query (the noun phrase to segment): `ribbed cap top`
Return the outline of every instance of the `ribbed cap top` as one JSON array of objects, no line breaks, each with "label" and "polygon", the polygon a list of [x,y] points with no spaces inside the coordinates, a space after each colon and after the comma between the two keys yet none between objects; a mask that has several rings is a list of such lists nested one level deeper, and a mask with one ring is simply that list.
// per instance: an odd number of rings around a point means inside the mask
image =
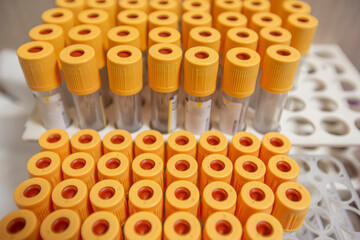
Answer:
[{"label": "ribbed cap top", "polygon": [[243,3],[243,9],[242,11],[245,16],[250,20],[255,13],[262,12],[270,12],[270,1],[266,0],[245,0]]},{"label": "ribbed cap top", "polygon": [[281,18],[277,15],[273,13],[267,12],[260,12],[262,13],[257,13],[253,15],[250,22],[249,27],[250,28],[255,31],[259,34],[261,29],[265,27],[270,27],[281,26],[282,22]]},{"label": "ribbed cap top", "polygon": [[140,36],[139,32],[135,27],[122,25],[124,26],[117,26],[110,29],[107,35],[108,37],[109,49],[118,45],[131,45],[137,48],[140,48]]},{"label": "ribbed cap top", "polygon": [[179,20],[178,15],[173,12],[169,11],[159,10],[160,11],[155,11],[149,14],[148,19],[149,22],[148,23],[149,31],[155,28],[160,27],[171,27],[176,29],[177,31],[178,27],[178,22]]},{"label": "ribbed cap top", "polygon": [[215,0],[212,9],[212,14],[214,21],[216,21],[219,14],[224,13],[222,12],[232,11],[237,12],[241,12],[243,3],[241,0]]},{"label": "ribbed cap top", "polygon": [[149,48],[155,44],[160,43],[170,43],[175,45],[179,47],[181,46],[181,42],[180,38],[181,38],[179,31],[177,29],[169,27],[159,27],[152,29],[149,33],[149,40],[148,42]]},{"label": "ribbed cap top", "polygon": [[311,6],[307,3],[302,1],[294,0],[288,0],[284,2],[281,7],[281,11],[279,12],[279,16],[281,17],[283,21],[283,25],[285,25],[288,16],[294,13],[297,13],[310,14],[311,10]]},{"label": "ribbed cap top", "polygon": [[227,33],[225,43],[224,52],[226,53],[231,49],[235,47],[244,47],[252,49],[256,51],[257,49],[258,44],[258,40],[259,38],[257,33],[249,28],[240,27],[238,28],[231,28]]},{"label": "ribbed cap top", "polygon": [[210,3],[209,1],[199,0],[184,0],[182,4],[182,8],[183,14],[186,12],[191,11],[206,12],[210,12]]},{"label": "ribbed cap top", "polygon": [[67,9],[63,8],[55,8],[44,11],[43,14],[42,12],[41,18],[44,23],[60,25],[63,29],[65,37],[67,38],[67,34],[70,29],[74,26],[75,22],[75,18],[73,12]]},{"label": "ribbed cap top", "polygon": [[188,48],[190,48],[198,46],[203,46],[211,48],[218,52],[220,51],[221,35],[219,31],[217,29],[209,27],[194,27],[190,32],[189,40],[188,44]]},{"label": "ribbed cap top", "polygon": [[70,0],[72,1],[66,0],[56,0],[55,2],[57,7],[61,8],[65,8],[71,10],[74,14],[75,19],[76,17],[80,12],[86,8],[86,5],[85,0]]},{"label": "ribbed cap top", "polygon": [[[117,6],[117,1],[115,0],[87,0],[86,3],[88,8],[95,9],[99,9],[103,10],[107,12],[109,16],[110,25],[113,26],[115,26],[116,22]],[[106,31],[105,34],[107,33]]]}]

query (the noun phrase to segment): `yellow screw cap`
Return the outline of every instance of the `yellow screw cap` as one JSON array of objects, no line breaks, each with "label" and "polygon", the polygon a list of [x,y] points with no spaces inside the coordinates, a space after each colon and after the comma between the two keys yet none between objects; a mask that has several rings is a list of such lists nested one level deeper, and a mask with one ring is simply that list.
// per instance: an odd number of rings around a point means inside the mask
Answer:
[{"label": "yellow screw cap", "polygon": [[41,151],[51,151],[57,153],[60,157],[61,161],[62,161],[71,153],[70,148],[70,142],[68,134],[65,130],[61,129],[50,129],[43,133],[40,137],[38,141],[41,149],[43,150]]},{"label": "yellow screw cap", "polygon": [[267,166],[269,159],[275,155],[288,155],[289,152],[291,147],[291,143],[289,139],[286,136],[276,132],[271,132],[264,135],[261,144],[259,157]]},{"label": "yellow screw cap", "polygon": [[210,12],[210,2],[203,0],[184,0],[182,4],[182,12],[183,14],[190,11],[205,12]]},{"label": "yellow screw cap", "polygon": [[181,35],[177,29],[170,27],[156,27],[158,28],[154,28],[149,32],[149,36],[148,46],[149,48],[156,44],[161,43],[173,44],[180,48],[181,46]]},{"label": "yellow screw cap", "polygon": [[218,131],[207,131],[200,136],[198,145],[197,158],[196,158],[199,164],[199,166],[201,166],[203,159],[207,156],[211,154],[221,154],[225,156],[227,156],[228,148],[227,150],[228,144],[228,143],[227,139],[224,134]]},{"label": "yellow screw cap", "polygon": [[53,212],[45,218],[41,224],[40,231],[41,239],[46,240],[51,240],[72,239],[80,239],[80,234],[81,222],[80,218],[78,214],[71,210],[66,209],[62,209]]},{"label": "yellow screw cap", "polygon": [[150,88],[158,92],[167,93],[173,92],[179,89],[181,82],[181,70],[182,52],[181,48],[173,44],[167,43],[160,43],[156,44],[149,48],[148,55],[148,72],[149,84]]},{"label": "yellow screw cap", "polygon": [[207,219],[204,227],[203,236],[203,240],[218,240],[237,239],[241,239],[242,233],[242,227],[240,222],[234,215],[227,212],[215,212]]},{"label": "yellow screw cap", "polygon": [[287,1],[289,0],[272,0],[271,3],[271,12],[274,12],[275,14],[279,14],[281,11],[282,4]]},{"label": "yellow screw cap", "polygon": [[74,134],[71,139],[72,153],[81,152],[89,153],[94,159],[95,163],[98,163],[97,162],[102,155],[102,145],[100,136],[98,132],[94,130],[90,129],[83,129]]},{"label": "yellow screw cap", "polygon": [[190,48],[200,46],[208,47],[213,49],[217,52],[219,52],[220,51],[221,35],[219,31],[217,29],[209,27],[196,27],[192,29],[191,29],[188,42],[188,48]]},{"label": "yellow screw cap", "polygon": [[186,154],[191,156],[196,159],[196,151],[197,141],[194,135],[190,132],[183,130],[179,131],[177,131],[170,134],[167,141],[166,150],[166,159],[168,160],[173,156],[177,154]]},{"label": "yellow screw cap", "polygon": [[135,28],[131,26],[127,26],[123,25],[124,26],[117,26],[110,29],[107,35],[108,36],[109,48],[110,49],[116,46],[121,45],[131,45],[137,48],[140,48],[140,36],[139,31]]},{"label": "yellow screw cap", "polygon": [[265,27],[280,27],[282,23],[282,22],[281,18],[277,15],[273,13],[267,12],[261,12],[253,15],[251,19],[249,24],[249,28],[250,28],[259,34],[260,34],[260,30]]},{"label": "yellow screw cap", "polygon": [[66,47],[62,50],[60,54],[60,58],[64,76],[68,90],[72,93],[78,95],[87,95],[95,92],[101,88],[101,82],[97,64],[95,50],[91,46],[83,44],[77,44]]},{"label": "yellow screw cap", "polygon": [[179,21],[178,15],[170,11],[165,11],[159,10],[161,11],[155,11],[149,14],[148,19],[149,22],[148,23],[149,31],[155,28],[162,27],[166,27],[173,28],[177,30],[178,28],[178,19]]},{"label": "yellow screw cap", "polygon": [[155,130],[145,130],[147,131],[143,131],[136,136],[135,141],[135,147],[134,149],[135,157],[143,153],[154,153],[161,157],[164,161],[165,154],[164,156],[165,148],[164,143],[164,139],[161,133]]},{"label": "yellow screw cap", "polygon": [[244,233],[243,240],[264,239],[268,239],[279,240],[283,239],[283,229],[280,223],[277,219],[270,215],[266,213],[256,213],[249,217],[249,218],[244,227]]},{"label": "yellow screw cap", "polygon": [[266,0],[246,0],[243,2],[243,6],[242,13],[250,20],[254,14],[261,12],[270,12],[270,1]]},{"label": "yellow screw cap", "polygon": [[298,68],[299,62],[301,56],[300,52],[296,49],[292,47],[284,45],[273,45],[267,48],[262,70],[262,73],[260,81],[260,86],[265,90],[272,93],[278,93],[276,94],[286,93],[290,91],[293,85],[293,82]]},{"label": "yellow screw cap", "polygon": [[140,50],[144,52],[147,48],[147,24],[148,18],[146,13],[140,10],[124,10],[117,15],[117,25],[126,25],[134,27],[138,29],[140,36]]},{"label": "yellow screw cap", "polygon": [[128,96],[136,94],[140,92],[143,86],[142,75],[143,66],[142,65],[142,55],[141,51],[137,48],[133,46],[127,45],[120,45],[112,48],[108,51],[107,56],[107,63],[109,83],[110,90],[117,95]]},{"label": "yellow screw cap", "polygon": [[118,1],[118,8],[119,12],[126,10],[140,10],[146,13],[148,12],[148,1],[146,0],[122,0]]},{"label": "yellow screw cap", "polygon": [[149,2],[149,13],[156,11],[162,10],[163,11],[169,11],[173,12],[179,16],[180,14],[180,6],[178,5],[179,3],[178,1],[168,0],[152,0],[150,1]]},{"label": "yellow screw cap", "polygon": [[104,211],[100,211],[92,214],[83,222],[81,229],[81,235],[83,239],[92,240],[97,240],[101,239],[122,240],[122,232],[120,224],[118,220],[114,214],[110,212]]},{"label": "yellow screw cap", "polygon": [[[116,24],[117,6],[117,1],[115,0],[100,0],[102,1],[96,0],[87,0],[86,3],[88,8],[95,9],[99,9],[103,10],[107,12],[109,17],[109,21],[111,26],[115,26]],[[106,31],[105,34],[107,33]]]},{"label": "yellow screw cap", "polygon": [[294,13],[309,14],[310,14],[311,10],[311,6],[307,3],[302,1],[294,0],[286,0],[282,5],[281,10],[279,13],[280,18],[281,16],[283,23],[283,27],[286,24],[288,16]]},{"label": "yellow screw cap", "polygon": [[124,235],[126,240],[162,240],[162,223],[156,215],[150,212],[143,211],[136,213],[129,217],[125,224],[124,229]]},{"label": "yellow screw cap", "polygon": [[103,141],[103,150],[104,154],[111,152],[120,152],[126,155],[126,156],[129,160],[130,164],[132,162],[133,158],[133,143],[131,134],[128,131],[124,130],[117,129],[112,131],[111,131],[104,136]]},{"label": "yellow screw cap", "polygon": [[200,240],[201,238],[201,226],[199,221],[196,217],[189,213],[185,212],[178,212],[173,214],[166,219],[164,223],[164,240],[168,240],[177,239],[181,240],[183,239]]},{"label": "yellow screw cap", "polygon": [[75,24],[78,24],[78,20],[77,18],[78,14],[86,8],[86,5],[85,0],[71,0],[73,1],[65,0],[56,0],[55,2],[57,7],[59,8],[63,8],[71,10],[73,12],[75,20]]},{"label": "yellow screw cap", "polygon": [[177,154],[173,156],[168,160],[165,175],[165,187],[167,187],[173,182],[180,180],[186,180],[196,185],[197,185],[198,173],[198,165],[196,161],[192,156],[185,154]]},{"label": "yellow screw cap", "polygon": [[15,239],[24,240],[39,240],[39,228],[40,224],[36,216],[32,211],[24,209],[19,209],[21,210],[16,210],[10,213],[3,217],[3,218],[0,222],[0,238],[3,240],[11,240]]},{"label": "yellow screw cap", "polygon": [[151,153],[144,153],[139,155],[133,160],[132,165],[133,182],[135,183],[141,180],[152,180],[159,184],[163,190],[164,188],[164,166],[163,159],[161,159],[158,155]]},{"label": "yellow screw cap", "polygon": [[292,35],[291,46],[299,50],[302,56],[307,55],[316,32],[318,25],[318,19],[310,15],[304,14],[293,14],[288,17],[286,24],[286,28],[290,31]]},{"label": "yellow screw cap", "polygon": [[237,47],[242,47],[249,48],[256,51],[257,50],[258,42],[258,34],[254,31],[248,28],[245,28],[242,27],[238,28],[231,28],[227,33],[225,41],[224,49],[224,53],[226,53],[231,49]]},{"label": "yellow screw cap", "polygon": [[[243,3],[241,0],[231,0],[233,1],[225,0],[215,0],[213,4],[214,4],[212,8],[212,16],[214,20],[214,24],[217,20],[219,14],[220,15],[221,13],[230,11],[237,12],[241,12]],[[214,25],[216,25],[215,23]]]},{"label": "yellow screw cap", "polygon": [[260,142],[258,138],[255,135],[248,132],[237,132],[233,137],[229,147],[229,151],[228,156],[230,160],[234,163],[240,157],[244,155],[251,155],[257,157],[258,157],[260,148]]},{"label": "yellow screw cap", "polygon": [[39,41],[32,41],[24,44],[17,49],[17,54],[19,61],[21,67],[28,86],[31,90],[40,92],[53,90],[58,87],[61,83],[61,77],[57,61],[57,57],[53,45],[47,42]]}]

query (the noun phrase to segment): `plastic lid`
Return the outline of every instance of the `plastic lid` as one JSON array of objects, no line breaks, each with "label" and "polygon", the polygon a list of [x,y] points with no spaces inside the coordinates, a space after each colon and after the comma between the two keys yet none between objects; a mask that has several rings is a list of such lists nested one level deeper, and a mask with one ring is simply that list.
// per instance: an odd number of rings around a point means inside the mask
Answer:
[{"label": "plastic lid", "polygon": [[25,209],[20,209],[12,212],[3,217],[0,223],[0,238],[4,240],[19,239],[38,239],[39,235],[39,229],[40,223],[36,216],[32,211]]},{"label": "plastic lid", "polygon": [[271,0],[271,12],[274,12],[275,14],[279,14],[281,10],[282,5],[285,1],[289,1],[287,0]]},{"label": "plastic lid", "polygon": [[243,3],[243,9],[242,11],[245,16],[250,20],[255,13],[264,12],[270,12],[270,1],[266,0],[245,0]]},{"label": "plastic lid", "polygon": [[283,21],[283,25],[285,25],[288,16],[294,13],[310,14],[311,10],[311,6],[307,3],[302,1],[294,0],[288,0],[282,3],[281,10],[279,13],[280,18],[281,17]]},{"label": "plastic lid", "polygon": [[156,27],[158,28],[153,28],[149,33],[149,40],[148,42],[149,48],[152,46],[156,44],[161,43],[173,44],[179,47],[181,46],[181,42],[180,38],[181,38],[179,31],[177,29],[170,27]]},{"label": "plastic lid", "polygon": [[235,47],[244,47],[249,48],[256,51],[257,50],[258,42],[258,34],[254,31],[248,28],[240,27],[238,28],[232,28],[229,30],[227,32],[224,49],[225,54],[226,53],[231,49]]},{"label": "plastic lid", "polygon": [[204,226],[203,233],[204,239],[241,239],[242,233],[243,235],[243,230],[242,226],[240,222],[233,214],[227,212],[219,211],[221,212],[216,212],[209,216]]},{"label": "plastic lid", "polygon": [[173,12],[160,10],[161,11],[155,11],[149,14],[148,17],[148,23],[149,31],[155,28],[160,27],[171,27],[177,30],[178,28],[178,22],[179,20],[178,15]]},{"label": "plastic lid", "polygon": [[202,46],[211,48],[218,52],[220,51],[221,35],[219,31],[214,28],[208,27],[194,27],[190,32],[188,43],[188,48],[190,48],[198,46]]},{"label": "plastic lid", "polygon": [[106,211],[99,211],[92,214],[87,218],[85,220],[82,225],[81,230],[81,235],[83,239],[91,240],[108,239],[121,239],[122,232],[121,230],[121,226],[117,217],[113,213]]},{"label": "plastic lid", "polygon": [[214,19],[214,23],[217,19],[218,15],[224,12],[232,11],[237,12],[241,12],[243,3],[241,0],[215,0],[212,9],[212,15]]},{"label": "plastic lid", "polygon": [[125,224],[124,229],[124,235],[127,240],[157,240],[162,238],[162,223],[156,215],[150,212],[141,211],[141,212],[135,213],[129,217]]},{"label": "plastic lid", "polygon": [[183,239],[187,236],[191,237],[191,239],[201,239],[201,226],[199,221],[196,216],[195,216],[188,212],[183,211],[182,213],[181,211],[170,215],[171,216],[167,217],[164,223],[164,238],[167,239]]},{"label": "plastic lid", "polygon": [[75,22],[75,18],[73,12],[67,9],[63,8],[55,8],[44,11],[43,14],[42,12],[41,18],[44,23],[52,24],[56,24],[62,27],[64,32],[65,37],[67,38],[67,34],[70,29],[74,26]]},{"label": "plastic lid", "polygon": [[135,27],[122,25],[124,26],[117,26],[110,29],[107,35],[108,37],[109,49],[118,45],[131,45],[137,48],[140,48],[140,36],[139,32]]},{"label": "plastic lid", "polygon": [[264,135],[262,140],[261,143],[259,158],[263,160],[263,162],[267,165],[268,162],[271,157],[275,155],[287,155],[289,152],[291,148],[291,143],[289,139],[284,135],[277,132],[271,132]]},{"label": "plastic lid", "polygon": [[174,0],[151,0],[149,3],[149,13],[160,10],[165,10],[173,12],[178,15],[180,14],[179,9],[180,9],[179,2]]},{"label": "plastic lid", "polygon": [[206,12],[210,12],[210,2],[202,0],[186,0],[182,2],[182,8],[183,14],[189,11]]},{"label": "plastic lid", "polygon": [[279,221],[273,216],[267,213],[255,213],[249,217],[244,227],[244,232],[243,239],[246,240],[259,239],[263,239],[264,237],[273,239],[274,240],[282,240],[283,238],[283,228]]},{"label": "plastic lid", "polygon": [[118,8],[119,12],[126,10],[140,10],[145,12],[146,14],[148,11],[148,1],[146,0],[121,0],[119,1],[118,2]]},{"label": "plastic lid", "polygon": [[40,136],[38,141],[40,146],[42,150],[49,151],[57,152],[62,160],[70,154],[70,142],[68,134],[65,130],[61,129],[50,129],[45,132]]},{"label": "plastic lid", "polygon": [[260,12],[262,13],[257,13],[252,16],[249,26],[249,28],[253,29],[255,31],[259,34],[261,29],[265,27],[272,27],[281,26],[282,22],[281,18],[277,15],[273,13],[267,12]]},{"label": "plastic lid", "polygon": [[[115,0],[87,0],[86,3],[88,8],[95,9],[100,9],[105,11],[108,13],[110,24],[111,26],[115,26],[116,21],[117,7],[117,1]],[[103,33],[106,34],[107,32]]]},{"label": "plastic lid", "polygon": [[84,10],[86,6],[85,0],[56,0],[55,2],[57,7],[61,8],[65,8],[71,10],[74,14],[75,18],[82,10]]}]

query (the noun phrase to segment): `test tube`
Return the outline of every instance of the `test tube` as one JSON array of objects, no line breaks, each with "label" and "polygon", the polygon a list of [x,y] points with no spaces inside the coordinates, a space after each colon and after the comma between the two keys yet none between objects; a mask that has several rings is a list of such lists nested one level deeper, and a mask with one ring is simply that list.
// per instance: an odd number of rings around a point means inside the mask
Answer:
[{"label": "test tube", "polygon": [[274,217],[266,213],[256,213],[249,217],[249,218],[244,227],[244,231],[243,240],[263,239],[270,238],[275,240],[279,240],[283,239],[283,229],[279,221]]},{"label": "test tube", "polygon": [[206,220],[203,231],[203,240],[216,240],[237,239],[241,239],[243,232],[243,228],[240,222],[233,214],[226,212],[215,212]]},{"label": "test tube", "polygon": [[260,30],[265,27],[280,27],[282,23],[282,22],[281,18],[277,15],[273,13],[269,12],[258,12],[260,13],[255,13],[250,20],[249,24],[249,28],[260,34]]},{"label": "test tube", "polygon": [[198,164],[196,160],[191,156],[187,154],[176,154],[169,159],[167,163],[165,174],[165,188],[166,188],[173,182],[180,180],[186,180],[196,185],[197,185],[198,175]]},{"label": "test tube", "polygon": [[68,9],[72,11],[75,19],[75,25],[79,24],[77,17],[79,13],[85,9],[86,8],[86,4],[85,0],[70,0],[72,1],[66,0],[56,0],[55,3],[58,8],[63,8]]},{"label": "test tube", "polygon": [[87,153],[89,153],[93,158],[95,162],[96,163],[102,155],[102,145],[100,136],[98,132],[92,129],[83,129],[74,134],[71,139],[71,143],[72,153],[82,152]]},{"label": "test tube", "polygon": [[140,10],[146,13],[148,13],[148,1],[146,0],[139,0],[135,1],[131,0],[121,0],[119,1],[118,2],[118,11],[119,13],[125,10]]},{"label": "test tube", "polygon": [[[105,0],[101,1],[97,0],[87,0],[86,3],[87,7],[91,9],[99,9],[103,10],[107,12],[109,16],[110,26],[112,27],[116,25],[117,6],[117,4],[118,4],[116,0]],[[107,34],[107,31],[106,31],[102,34]]]},{"label": "test tube", "polygon": [[75,44],[67,47],[60,52],[60,57],[64,75],[68,90],[72,93],[75,105],[80,128],[89,128],[97,130],[103,129],[106,125],[106,119],[101,94],[100,92],[101,82],[98,70],[95,51],[91,46],[83,44]]},{"label": "test tube", "polygon": [[250,20],[255,13],[262,12],[270,12],[270,7],[271,5],[270,1],[264,0],[246,0],[248,1],[244,1],[243,4],[242,13]]},{"label": "test tube", "polygon": [[118,26],[111,28],[107,34],[108,38],[109,45],[109,49],[119,45],[130,45],[140,49],[140,36],[139,32],[135,27],[122,25],[124,26]]},{"label": "test tube", "polygon": [[140,93],[143,87],[142,74],[142,55],[140,50],[134,46],[126,45],[121,45],[112,48],[108,51],[107,56],[110,90],[114,93],[113,97],[115,105],[115,112],[116,116],[115,123],[116,128],[124,129],[130,132],[134,132],[140,129],[143,124],[141,110],[141,98]]},{"label": "test tube", "polygon": [[158,10],[160,11],[155,11],[149,14],[148,19],[148,29],[149,31],[155,28],[160,27],[168,27],[175,28],[176,30],[178,29],[178,25],[179,19],[178,15],[173,12],[169,11],[168,11]]},{"label": "test tube", "polygon": [[104,154],[111,152],[120,152],[124,154],[128,159],[128,160],[131,164],[134,155],[133,150],[133,144],[132,137],[130,133],[124,130],[116,129],[118,130],[115,130],[111,131],[104,136],[103,141],[103,150]]},{"label": "test tube", "polygon": [[182,14],[183,14],[190,11],[205,12],[210,12],[211,3],[207,1],[197,0],[186,0],[182,2]]},{"label": "test tube", "polygon": [[246,48],[233,48],[227,52],[224,67],[224,71],[222,85],[222,90],[219,125],[220,130],[225,133],[232,135],[240,131],[244,131],[246,127],[246,117],[250,101],[250,97],[253,93],[255,89],[256,79],[257,78],[260,61],[260,57],[258,53],[253,50]]},{"label": "test tube", "polygon": [[294,13],[309,14],[310,14],[311,10],[311,6],[307,3],[302,1],[296,0],[288,0],[290,1],[285,1],[282,5],[278,14],[282,19],[282,26],[285,27],[287,20],[288,16]]},{"label": "test tube", "polygon": [[90,240],[106,239],[117,240],[122,240],[122,233],[121,226],[118,220],[114,214],[110,212],[106,211],[100,211],[92,214],[87,218],[86,218],[81,227],[81,235],[83,239]]},{"label": "test tube", "polygon": [[194,158],[196,158],[197,142],[196,138],[195,137],[192,133],[187,131],[181,130],[182,131],[177,131],[171,134],[168,138],[166,146],[166,161],[167,161],[173,156],[177,154],[185,154],[189,155]]},{"label": "test tube", "polygon": [[260,133],[266,134],[265,133],[273,131],[278,131],[280,127],[280,120],[287,96],[287,92],[291,90],[298,66],[300,58],[300,54],[299,51],[292,47],[284,45],[273,45],[267,48],[262,71],[262,75],[260,79],[260,91],[257,105],[255,106],[256,112],[252,123],[254,129]]},{"label": "test tube", "polygon": [[267,165],[269,160],[274,156],[277,155],[288,155],[290,151],[291,147],[291,143],[289,139],[284,135],[277,132],[269,132],[264,135],[262,139],[261,144],[259,156],[260,159]]},{"label": "test tube", "polygon": [[156,154],[161,157],[159,158],[165,159],[165,151],[164,140],[163,135],[159,132],[155,130],[148,130],[140,132],[137,136],[136,136],[134,144],[135,144],[134,149],[134,153],[135,157],[143,153],[152,153]]},{"label": "test tube", "polygon": [[243,2],[239,0],[230,1],[226,0],[215,0],[213,4],[212,11],[212,16],[214,20],[214,25],[216,25],[217,19],[219,14],[230,11],[237,12],[241,12],[243,4]]},{"label": "test tube", "polygon": [[150,212],[143,211],[136,213],[129,217],[125,224],[124,229],[124,235],[126,240],[162,240],[162,223],[156,215]]},{"label": "test tube", "polygon": [[152,0],[150,1],[149,2],[149,13],[153,13],[152,12],[161,10],[165,11],[169,11],[173,12],[179,16],[180,14],[180,8],[179,3],[178,1],[166,0]]},{"label": "test tube", "polygon": [[194,216],[186,212],[181,212],[181,211],[173,214],[166,219],[164,223],[164,228],[163,233],[164,235],[163,240],[181,239],[189,237],[193,240],[200,240],[201,238],[201,226],[199,220]]},{"label": "test tube", "polygon": [[218,131],[207,131],[200,136],[198,145],[197,156],[196,158],[199,164],[199,167],[201,167],[202,162],[205,157],[212,154],[221,154],[225,156],[227,156],[228,150],[228,143],[227,139],[224,134]]},{"label": "test tube", "polygon": [[217,52],[219,52],[220,51],[221,35],[219,31],[217,29],[209,27],[196,27],[191,29],[189,36],[188,43],[188,49],[193,47],[200,46],[208,47],[213,49]]},{"label": "test tube", "polygon": [[210,126],[210,119],[212,103],[212,95],[216,89],[216,82],[219,60],[219,54],[214,50],[207,47],[194,47],[186,51],[184,63],[184,89],[186,93],[185,108],[185,120],[184,124],[186,130],[199,135],[209,130]]},{"label": "test tube", "polygon": [[48,42],[38,41],[26,43],[17,49],[17,55],[27,83],[28,87],[32,90],[35,101],[36,107],[39,113],[42,122],[45,129],[59,128],[64,129],[70,126],[71,122],[60,84],[61,84],[61,77],[54,46]]},{"label": "test tube", "polygon": [[237,132],[233,137],[230,144],[228,154],[229,159],[234,163],[240,157],[246,155],[251,155],[257,157],[259,156],[260,147],[260,143],[259,139],[255,135],[248,132]]},{"label": "test tube", "polygon": [[169,133],[174,131],[178,127],[177,119],[178,89],[180,88],[181,80],[180,78],[181,74],[181,70],[182,52],[181,48],[173,44],[161,43],[152,46],[149,50],[148,63],[149,85],[151,89],[151,127],[163,133]]},{"label": "test tube", "polygon": [[152,180],[159,184],[163,190],[164,188],[164,164],[163,159],[161,159],[158,155],[151,153],[144,153],[139,155],[133,160],[131,168],[132,169],[133,183],[135,183],[139,181],[149,179],[147,180]]},{"label": "test tube", "polygon": [[61,129],[52,129],[47,131],[41,135],[38,141],[41,149],[43,151],[51,151],[57,153],[60,157],[62,162],[71,152],[70,143],[70,142],[68,134],[65,130]]},{"label": "test tube", "polygon": [[177,29],[169,27],[156,27],[158,28],[154,28],[149,32],[148,37],[149,37],[148,41],[148,44],[149,48],[156,44],[161,43],[173,44],[179,47],[180,49],[181,45],[181,35]]}]

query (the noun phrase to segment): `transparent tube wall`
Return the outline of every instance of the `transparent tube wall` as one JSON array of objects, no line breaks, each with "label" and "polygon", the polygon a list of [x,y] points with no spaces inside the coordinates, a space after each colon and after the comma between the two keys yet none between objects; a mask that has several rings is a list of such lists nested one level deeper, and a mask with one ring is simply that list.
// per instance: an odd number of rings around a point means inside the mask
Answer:
[{"label": "transparent tube wall", "polygon": [[116,121],[115,123],[117,128],[126,130],[130,132],[134,132],[138,130],[142,127],[143,121],[142,123],[141,104],[141,98],[140,93],[128,96],[125,96],[114,94],[114,98],[113,96],[115,107]]},{"label": "transparent tube wall", "polygon": [[302,73],[301,74],[302,70],[302,66],[305,61],[306,57],[307,56],[302,56],[299,61],[299,65],[296,73],[296,76],[295,76],[293,85],[292,90],[295,90],[298,86],[300,78],[299,80],[299,78]]},{"label": "transparent tube wall", "polygon": [[151,127],[163,133],[169,133],[173,131],[177,128],[177,113],[178,91],[168,93],[164,93],[158,92],[154,90],[151,90]]},{"label": "transparent tube wall", "polygon": [[259,93],[259,97],[257,105],[253,122],[253,128],[257,131],[264,134],[268,132],[275,131],[280,131],[280,120],[283,108],[284,108],[286,99],[287,97],[287,93],[279,94],[272,93],[265,90],[260,87]]},{"label": "transparent tube wall", "polygon": [[103,99],[103,103],[105,107],[109,106],[112,102],[112,96],[111,92],[109,88],[109,84],[108,75],[107,66],[106,64],[103,68],[99,69],[99,72],[101,80],[101,94]]},{"label": "transparent tube wall", "polygon": [[74,103],[75,105],[78,118],[80,127],[82,129],[88,128],[93,129],[97,131],[103,129],[106,125],[106,118],[103,103],[102,96],[99,90],[91,94],[85,95],[77,95],[73,94]]},{"label": "transparent tube wall", "polygon": [[260,87],[261,89],[260,82],[261,74],[262,72],[260,68],[259,71],[257,78],[254,92],[251,96],[250,101],[250,106],[252,109],[256,109],[257,104],[258,102],[260,90]]}]

